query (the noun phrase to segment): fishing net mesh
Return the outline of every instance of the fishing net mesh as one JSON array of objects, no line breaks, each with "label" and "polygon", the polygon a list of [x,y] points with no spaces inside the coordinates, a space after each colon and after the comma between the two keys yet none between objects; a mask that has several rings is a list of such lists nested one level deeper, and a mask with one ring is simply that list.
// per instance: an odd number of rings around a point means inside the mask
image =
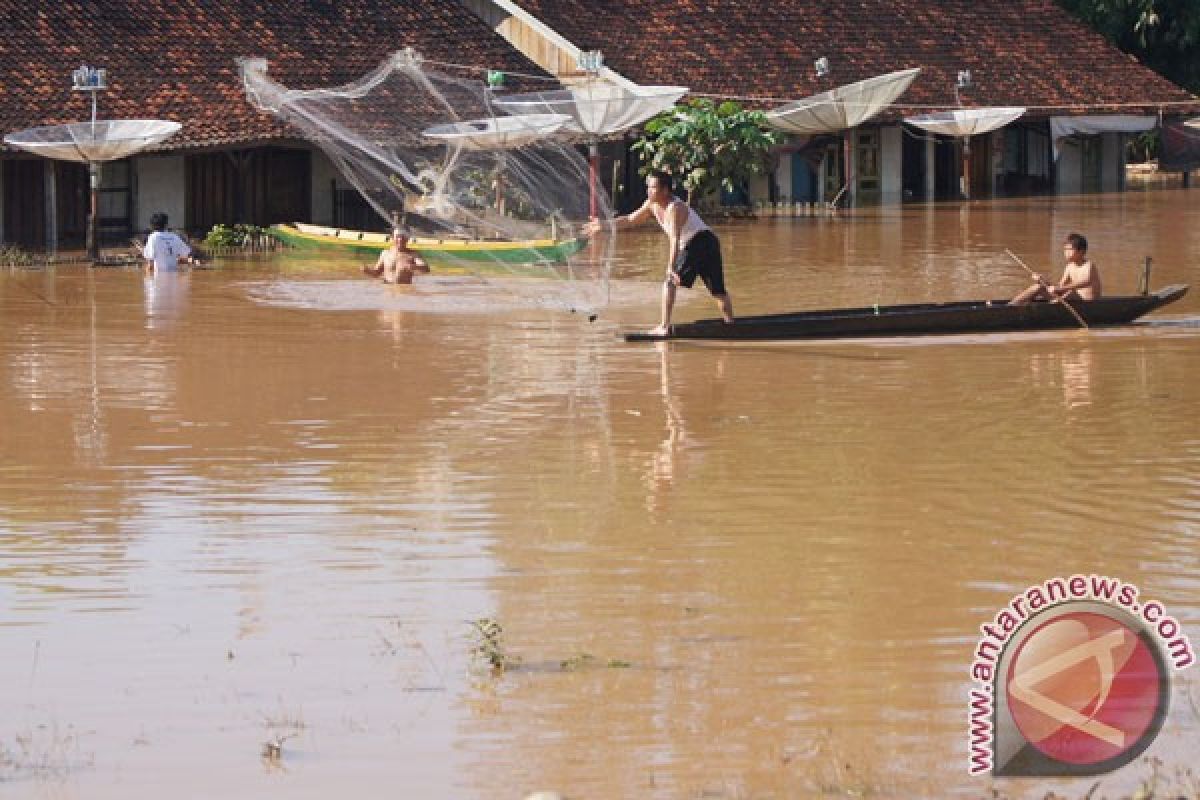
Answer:
[{"label": "fishing net mesh", "polygon": [[247,59],[240,64],[247,96],[253,104],[280,117],[327,155],[345,182],[357,190],[377,216],[376,230],[387,231],[395,224],[417,239],[458,242],[465,249],[438,252],[435,265],[460,270],[527,296],[531,304],[591,311],[606,305],[611,258],[605,242],[585,243],[580,230],[589,215],[590,191],[595,191],[599,217],[612,216],[609,199],[600,187],[590,187],[588,163],[565,128],[566,116],[551,114],[509,114],[496,102],[497,94],[482,79],[484,75],[428,63],[411,51],[400,51],[353,83],[325,89],[288,89],[268,77],[266,61]]}]

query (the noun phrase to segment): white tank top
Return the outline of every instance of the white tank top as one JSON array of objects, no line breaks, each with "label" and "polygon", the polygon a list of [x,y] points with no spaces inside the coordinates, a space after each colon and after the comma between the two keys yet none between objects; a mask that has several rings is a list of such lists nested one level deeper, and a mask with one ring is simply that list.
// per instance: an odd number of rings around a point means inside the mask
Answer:
[{"label": "white tank top", "polygon": [[[679,232],[680,247],[686,245],[696,234],[709,228],[690,206],[687,206],[688,215],[682,229]],[[662,215],[655,209],[654,213],[661,228],[669,234],[665,220],[665,215],[678,203],[684,202],[677,197],[673,197]]]}]

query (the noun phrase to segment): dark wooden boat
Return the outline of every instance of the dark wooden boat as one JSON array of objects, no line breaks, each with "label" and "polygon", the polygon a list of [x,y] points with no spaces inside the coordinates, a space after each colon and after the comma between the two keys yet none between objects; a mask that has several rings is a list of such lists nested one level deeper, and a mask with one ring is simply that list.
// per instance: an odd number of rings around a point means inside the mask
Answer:
[{"label": "dark wooden boat", "polygon": [[[1036,303],[1020,306],[1009,306],[1006,300],[995,300],[884,306],[798,312],[738,318],[732,325],[717,319],[704,319],[672,326],[671,333],[665,336],[639,332],[625,334],[626,341],[655,341],[683,339],[760,340],[820,339],[1027,331],[1081,327],[1075,316],[1060,304]],[[1183,296],[1189,288],[1185,285],[1173,285],[1145,295],[1104,297],[1096,301],[1072,304],[1090,327],[1126,324]]]}]

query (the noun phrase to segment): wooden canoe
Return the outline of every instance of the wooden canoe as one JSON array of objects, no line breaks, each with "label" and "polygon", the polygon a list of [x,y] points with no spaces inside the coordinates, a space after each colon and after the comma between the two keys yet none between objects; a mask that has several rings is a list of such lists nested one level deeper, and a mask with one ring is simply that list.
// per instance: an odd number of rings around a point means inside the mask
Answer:
[{"label": "wooden canoe", "polygon": [[[1020,306],[1007,305],[1007,300],[977,301],[902,305],[809,311],[738,318],[732,325],[717,319],[706,319],[674,325],[668,335],[657,335],[641,332],[625,333],[626,342],[684,339],[749,340],[778,340],[905,336],[1026,331],[1081,327],[1078,319],[1059,304],[1036,303]],[[1189,288],[1185,285],[1173,285],[1145,295],[1107,297],[1073,306],[1091,327],[1127,324],[1182,297]]]},{"label": "wooden canoe", "polygon": [[[587,242],[586,238],[567,239],[496,240],[436,239],[415,237],[410,240],[410,248],[421,254],[429,263],[453,265],[466,262],[516,264],[560,263],[583,248]],[[376,255],[390,245],[388,234],[331,228],[300,223],[292,225],[279,224],[271,226],[270,233],[289,246],[307,250],[321,250],[357,255]]]}]

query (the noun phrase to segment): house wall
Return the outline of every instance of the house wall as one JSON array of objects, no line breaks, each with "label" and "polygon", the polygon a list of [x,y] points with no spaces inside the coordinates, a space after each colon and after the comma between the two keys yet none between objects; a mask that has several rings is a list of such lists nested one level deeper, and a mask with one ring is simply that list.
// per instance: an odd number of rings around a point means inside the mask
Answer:
[{"label": "house wall", "polygon": [[[796,156],[791,153],[785,153],[780,155],[777,166],[774,172],[774,178],[779,191],[779,200],[790,199],[791,193],[792,160]],[[769,197],[756,195],[754,199],[760,199],[764,201],[769,200]]]},{"label": "house wall", "polygon": [[334,218],[334,198],[333,189],[335,180],[341,184],[339,172],[324,152],[314,148],[312,155],[312,188],[311,195],[312,199],[311,222],[321,225],[332,225]]},{"label": "house wall", "polygon": [[[1123,134],[1118,133],[1105,133],[1097,135],[1101,152],[1100,158],[1101,178],[1100,190],[1105,193],[1123,191],[1125,162]],[[1060,156],[1055,165],[1055,193],[1060,194],[1078,194],[1084,190],[1083,175],[1084,168],[1082,148],[1078,142],[1065,138],[1060,141]]]},{"label": "house wall", "polygon": [[749,183],[748,190],[749,201],[751,205],[759,201],[765,201],[769,199],[769,180],[768,175],[765,174],[752,177]]},{"label": "house wall", "polygon": [[1118,133],[1104,133],[1102,137],[1102,182],[1101,187],[1103,192],[1116,192],[1123,190],[1124,158],[1123,135]]},{"label": "house wall", "polygon": [[1002,194],[1002,180],[1004,172],[1005,138],[1003,129],[999,129],[991,133],[991,178],[989,196],[994,197]]},{"label": "house wall", "polygon": [[882,205],[899,204],[903,199],[903,132],[899,126],[881,127],[880,148],[881,170],[881,201]]},{"label": "house wall", "polygon": [[168,215],[170,228],[184,229],[188,222],[185,218],[184,155],[168,154],[137,157],[133,162],[135,186],[133,218],[133,228],[136,233],[150,230],[150,216],[161,211]]},{"label": "house wall", "polygon": [[1082,190],[1082,152],[1077,143],[1064,138],[1060,140],[1059,157],[1055,165],[1055,190],[1057,194],[1079,194]]}]

